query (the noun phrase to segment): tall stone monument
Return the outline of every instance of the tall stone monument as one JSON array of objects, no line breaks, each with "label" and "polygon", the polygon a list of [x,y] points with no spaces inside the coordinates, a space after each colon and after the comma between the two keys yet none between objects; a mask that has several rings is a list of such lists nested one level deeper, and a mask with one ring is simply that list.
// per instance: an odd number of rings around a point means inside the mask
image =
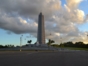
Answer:
[{"label": "tall stone monument", "polygon": [[38,17],[38,30],[37,37],[37,41],[39,44],[40,45],[46,44],[45,43],[45,32],[44,19],[44,14],[43,16],[41,12]]}]

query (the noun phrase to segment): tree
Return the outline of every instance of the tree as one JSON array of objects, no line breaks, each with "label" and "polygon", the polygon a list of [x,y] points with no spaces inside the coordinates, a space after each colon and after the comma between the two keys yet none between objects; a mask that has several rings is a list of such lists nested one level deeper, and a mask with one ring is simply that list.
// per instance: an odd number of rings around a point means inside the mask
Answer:
[{"label": "tree", "polygon": [[65,44],[62,44],[61,42],[60,47],[64,47]]},{"label": "tree", "polygon": [[52,44],[51,46],[55,47],[59,47],[59,45],[57,44]]},{"label": "tree", "polygon": [[3,48],[3,45],[0,45],[0,48]]},{"label": "tree", "polygon": [[80,47],[81,48],[85,47],[85,44],[82,42],[76,42],[75,45],[76,47]]},{"label": "tree", "polygon": [[32,40],[29,40],[27,43],[31,44]]},{"label": "tree", "polygon": [[47,44],[50,45],[53,43],[55,43],[55,41],[50,39],[49,39]]},{"label": "tree", "polygon": [[55,41],[53,40],[51,40],[51,43],[55,43]]},{"label": "tree", "polygon": [[67,43],[63,43],[65,47],[74,47],[74,44],[71,42],[65,42]]}]

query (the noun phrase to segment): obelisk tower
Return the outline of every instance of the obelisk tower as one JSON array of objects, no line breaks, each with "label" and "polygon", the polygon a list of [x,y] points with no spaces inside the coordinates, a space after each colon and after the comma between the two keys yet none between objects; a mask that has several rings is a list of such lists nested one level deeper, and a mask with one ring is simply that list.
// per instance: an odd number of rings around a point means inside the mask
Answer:
[{"label": "obelisk tower", "polygon": [[43,16],[41,12],[38,17],[38,32],[37,37],[37,41],[39,44],[40,45],[45,44],[45,32],[44,19],[44,14]]}]

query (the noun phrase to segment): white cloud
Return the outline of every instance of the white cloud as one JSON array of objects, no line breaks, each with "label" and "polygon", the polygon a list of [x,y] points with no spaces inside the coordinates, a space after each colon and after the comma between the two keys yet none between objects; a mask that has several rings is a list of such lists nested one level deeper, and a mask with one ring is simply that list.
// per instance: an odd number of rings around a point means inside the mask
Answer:
[{"label": "white cloud", "polygon": [[[78,7],[82,1],[83,0],[66,0],[67,3],[63,7],[61,3],[62,0],[0,0],[0,28],[7,30],[11,32],[13,32],[17,34],[25,33],[29,33],[35,36],[37,36],[37,30],[38,14],[42,11],[44,15],[45,19],[46,36],[47,39],[51,38],[57,41],[58,42],[60,42],[60,39],[59,41],[61,34],[62,36],[62,40],[67,41],[71,40],[75,41],[79,41],[80,39],[80,37],[82,41],[84,41],[85,38],[86,40],[86,38],[85,36],[83,40],[82,37],[83,38],[82,36],[81,38],[79,34],[83,35],[83,36],[86,34],[82,34],[76,26],[77,24],[81,24],[86,22],[88,18],[85,14],[84,11],[79,9]],[[50,37],[50,33],[52,34]],[[84,18],[85,16],[85,20]]]},{"label": "white cloud", "polygon": [[24,20],[20,17],[17,18],[19,19],[21,23],[26,24],[27,22],[28,21]]},{"label": "white cloud", "polygon": [[67,2],[67,6],[71,9],[77,8],[78,6],[82,1],[83,0],[66,0]]}]

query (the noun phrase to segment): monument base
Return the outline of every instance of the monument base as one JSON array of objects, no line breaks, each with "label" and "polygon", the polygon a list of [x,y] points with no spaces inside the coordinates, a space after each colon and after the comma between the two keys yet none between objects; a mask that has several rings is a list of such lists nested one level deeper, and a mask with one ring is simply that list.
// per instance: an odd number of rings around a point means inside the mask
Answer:
[{"label": "monument base", "polygon": [[36,44],[37,47],[48,47],[48,45],[46,44]]}]

